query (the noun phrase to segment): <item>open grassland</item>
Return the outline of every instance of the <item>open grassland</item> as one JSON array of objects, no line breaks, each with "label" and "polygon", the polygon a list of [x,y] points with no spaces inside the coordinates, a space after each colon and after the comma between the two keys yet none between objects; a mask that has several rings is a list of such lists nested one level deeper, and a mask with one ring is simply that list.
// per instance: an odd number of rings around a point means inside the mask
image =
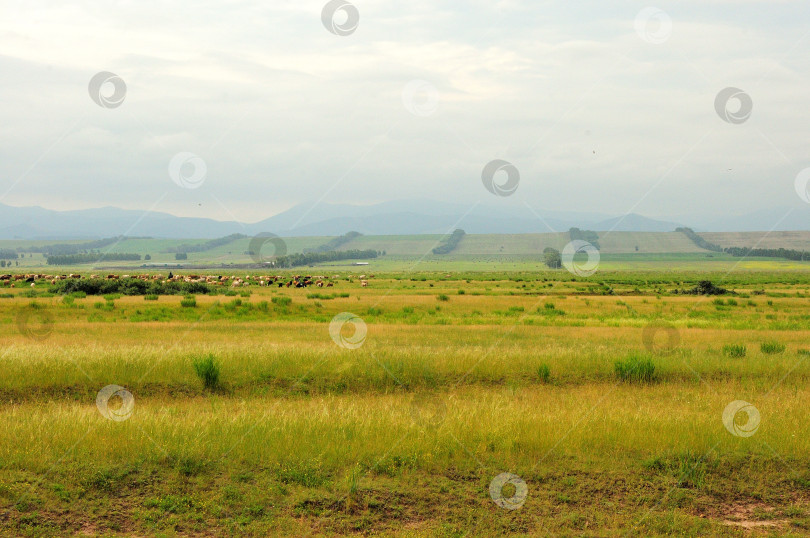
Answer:
[{"label": "open grassland", "polygon": [[[541,254],[546,247],[562,250],[571,239],[568,231],[556,233],[519,234],[466,234],[452,254],[458,256],[520,256]],[[643,253],[700,253],[706,251],[698,247],[684,235],[678,232],[599,232],[600,251],[605,254],[638,252]],[[361,236],[342,246],[341,249],[366,249],[385,250],[388,254],[399,255],[421,256],[429,253],[444,236],[438,235],[411,235],[407,236]]]},{"label": "open grassland", "polygon": [[[799,269],[714,272],[715,282],[737,293],[716,297],[673,295],[707,276],[672,260],[669,272],[606,270],[586,279],[560,271],[539,271],[376,273],[366,289],[344,269],[334,288],[296,289],[254,286],[195,298],[126,296],[63,297],[49,293],[48,285],[0,290],[0,425],[0,533],[11,535],[316,535],[487,536],[508,534],[597,536],[805,534],[810,531],[810,307],[810,274]],[[491,482],[505,471],[526,482],[526,501],[509,511],[492,501]],[[335,342],[355,341],[357,325],[329,326],[335,315],[351,311],[363,321],[367,333],[356,350]],[[751,416],[740,412],[724,425],[723,412],[735,400],[750,402],[759,413],[750,437]],[[111,399],[99,409],[96,399],[103,386],[123,386],[134,400]],[[218,378],[206,387],[202,360],[212,356]],[[500,493],[510,498],[517,490],[508,484]]]},{"label": "open grassland", "polygon": [[[367,262],[377,271],[408,271],[418,266],[421,270],[482,271],[510,271],[533,270],[543,267],[543,250],[548,247],[562,250],[570,240],[569,232],[528,234],[466,234],[454,251],[444,255],[432,254],[445,235],[363,235],[341,245],[337,250],[375,250],[384,254]],[[776,259],[735,258],[726,254],[711,252],[698,247],[681,232],[598,232],[603,270],[631,270],[635,269],[668,271],[676,260],[679,268],[687,270],[725,271],[733,269],[787,270],[804,266],[784,260]],[[137,261],[105,261],[75,266],[47,266],[45,257],[38,253],[25,253],[13,268],[55,272],[100,271],[114,267],[133,271],[145,265],[149,267],[161,266],[216,267],[223,269],[231,265],[254,264],[285,252],[275,252],[272,244],[267,242],[256,257],[249,254],[259,243],[251,244],[252,238],[241,238],[201,252],[189,252],[186,260],[176,261],[175,253],[166,251],[187,245],[192,246],[204,244],[205,239],[172,239],[126,238],[99,249],[99,253],[137,253],[143,258]],[[725,246],[757,246],[764,248],[810,249],[810,232],[702,233],[707,240]],[[285,237],[283,247],[287,254],[294,254],[326,244],[333,237]],[[48,241],[22,241],[0,240],[0,248],[16,249],[53,244]],[[345,260],[324,265],[344,269],[353,266],[354,260]]]}]

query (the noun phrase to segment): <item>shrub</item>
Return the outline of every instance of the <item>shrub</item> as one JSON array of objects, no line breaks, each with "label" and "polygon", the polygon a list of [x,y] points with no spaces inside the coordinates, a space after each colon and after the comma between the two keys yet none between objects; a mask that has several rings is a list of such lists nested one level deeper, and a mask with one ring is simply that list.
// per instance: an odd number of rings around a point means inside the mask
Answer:
[{"label": "shrub", "polygon": [[276,305],[281,307],[285,307],[291,304],[292,300],[290,297],[282,296],[276,296],[271,298],[271,302]]},{"label": "shrub", "polygon": [[197,376],[203,383],[204,388],[208,390],[215,391],[221,389],[220,380],[220,371],[213,354],[210,354],[205,357],[196,358],[193,363],[194,369]]},{"label": "shrub", "polygon": [[776,354],[783,353],[786,349],[786,345],[779,342],[774,341],[770,341],[761,343],[760,347],[762,354]]},{"label": "shrub", "polygon": [[194,308],[197,306],[196,299],[194,296],[185,296],[181,301],[181,307],[188,308]]},{"label": "shrub", "polygon": [[747,350],[745,345],[741,344],[728,344],[723,346],[723,354],[730,357],[736,358],[745,357]]},{"label": "shrub", "polygon": [[148,301],[154,301],[158,300],[159,296],[155,294],[148,294],[144,296],[144,299]]},{"label": "shrub", "polygon": [[449,297],[447,295],[443,294],[439,294],[436,298],[440,301],[449,301]]},{"label": "shrub", "polygon": [[616,361],[614,364],[615,373],[620,380],[626,382],[650,383],[656,380],[655,367],[654,363],[648,358],[633,355],[622,361]]},{"label": "shrub", "polygon": [[538,376],[541,382],[546,383],[550,383],[550,367],[546,364],[541,364],[538,368]]}]

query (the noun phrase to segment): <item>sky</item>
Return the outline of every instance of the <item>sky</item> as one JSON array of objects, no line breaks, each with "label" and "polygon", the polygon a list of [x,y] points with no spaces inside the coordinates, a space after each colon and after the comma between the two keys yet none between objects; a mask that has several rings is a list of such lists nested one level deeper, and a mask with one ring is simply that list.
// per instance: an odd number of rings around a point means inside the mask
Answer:
[{"label": "sky", "polygon": [[[628,1],[363,1],[230,2],[188,1],[49,2],[0,0],[0,204],[64,210],[110,206],[254,223],[297,204],[362,203],[418,198],[466,203],[529,204],[532,208],[668,217],[739,214],[785,205],[810,214],[810,206],[797,191],[797,179],[810,163],[810,12],[801,1],[706,0],[648,3]],[[488,189],[481,174],[494,159],[506,162],[520,175],[516,189]],[[491,180],[496,186],[508,182],[503,167]],[[718,95],[735,95],[717,106]]]}]

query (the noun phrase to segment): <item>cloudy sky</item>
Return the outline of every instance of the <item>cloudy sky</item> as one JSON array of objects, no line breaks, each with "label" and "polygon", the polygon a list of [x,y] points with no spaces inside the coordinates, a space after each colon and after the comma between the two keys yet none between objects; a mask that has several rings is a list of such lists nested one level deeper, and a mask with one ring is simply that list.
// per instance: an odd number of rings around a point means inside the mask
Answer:
[{"label": "cloudy sky", "polygon": [[[368,203],[416,197],[467,203],[530,203],[532,207],[620,214],[631,211],[650,216],[737,214],[763,207],[788,206],[809,211],[795,189],[796,176],[810,165],[810,20],[805,2],[694,0],[650,4],[630,1],[358,1],[330,16],[324,2],[176,1],[63,2],[3,0],[0,4],[0,204],[70,209],[106,206],[165,211],[180,215],[256,221],[302,202]],[[510,162],[520,172],[520,184],[512,196],[498,197],[484,189],[481,171],[493,158]],[[717,94],[729,86],[743,91],[718,112]],[[123,103],[109,101],[121,80],[126,86]],[[109,74],[94,96],[91,81],[101,71]],[[354,29],[352,9],[360,18]]]}]

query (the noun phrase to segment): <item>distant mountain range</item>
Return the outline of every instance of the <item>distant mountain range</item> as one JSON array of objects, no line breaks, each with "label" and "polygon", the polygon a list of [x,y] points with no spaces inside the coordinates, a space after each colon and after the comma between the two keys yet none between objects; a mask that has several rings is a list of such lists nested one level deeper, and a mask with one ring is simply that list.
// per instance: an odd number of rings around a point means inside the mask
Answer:
[{"label": "distant mountain range", "polygon": [[807,210],[780,208],[698,222],[679,222],[653,219],[632,213],[624,216],[582,212],[536,211],[521,205],[468,205],[427,200],[402,200],[362,206],[345,204],[305,203],[256,223],[243,223],[202,218],[179,217],[166,213],[138,211],[108,207],[83,210],[57,211],[36,207],[14,207],[0,204],[0,239],[45,239],[52,240],[98,238],[120,235],[165,238],[214,238],[236,233],[251,235],[268,231],[281,236],[335,236],[354,230],[364,234],[391,235],[446,233],[458,227],[472,234],[493,233],[536,233],[567,230],[572,227],[601,231],[644,231],[653,232],[672,231],[679,226],[689,226],[698,231],[725,231],[806,230],[810,228]]}]

